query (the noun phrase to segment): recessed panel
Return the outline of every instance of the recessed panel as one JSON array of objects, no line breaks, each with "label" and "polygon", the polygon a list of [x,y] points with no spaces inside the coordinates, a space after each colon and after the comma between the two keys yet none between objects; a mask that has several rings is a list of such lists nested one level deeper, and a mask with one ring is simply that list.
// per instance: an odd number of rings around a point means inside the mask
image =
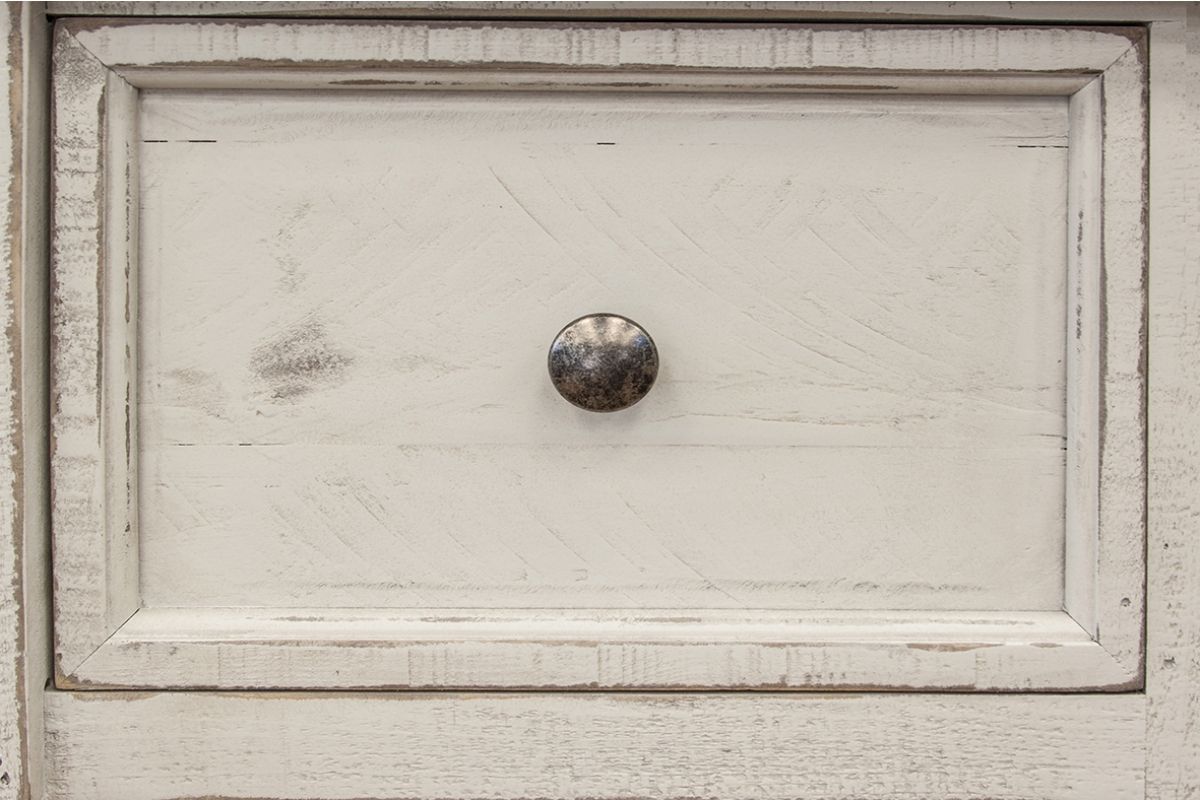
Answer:
[{"label": "recessed panel", "polygon": [[[1067,98],[564,92],[145,92],[140,98],[139,435],[140,574],[144,606],[1056,610],[1063,608],[1065,424]],[[654,337],[661,363],[654,387],[635,407],[608,415],[567,404],[547,376],[547,347],[564,324],[592,311],[628,315]]]}]

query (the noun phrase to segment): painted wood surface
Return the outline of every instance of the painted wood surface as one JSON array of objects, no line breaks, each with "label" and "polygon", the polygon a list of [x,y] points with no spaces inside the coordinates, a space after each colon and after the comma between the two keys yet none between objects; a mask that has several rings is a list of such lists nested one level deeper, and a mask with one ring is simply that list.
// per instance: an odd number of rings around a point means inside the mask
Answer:
[{"label": "painted wood surface", "polygon": [[[1186,94],[1180,72],[1169,69],[1172,56],[1182,65],[1184,57],[1177,49],[1174,56],[1167,55],[1172,42],[1167,36],[1167,26],[1154,26],[1154,96],[1152,135],[1156,135],[1151,219],[1156,231],[1151,245],[1154,256],[1152,289],[1155,312],[1151,323],[1154,351],[1164,354],[1151,360],[1152,441],[1175,445],[1172,457],[1159,460],[1153,454],[1150,466],[1152,481],[1150,576],[1150,630],[1149,693],[1153,710],[1149,746],[1145,751],[1151,777],[1146,796],[1161,798],[1195,797],[1199,783],[1195,771],[1200,759],[1196,759],[1195,697],[1200,667],[1186,655],[1195,653],[1195,614],[1189,614],[1188,597],[1195,597],[1200,567],[1195,557],[1197,549],[1189,546],[1196,528],[1188,506],[1178,502],[1179,492],[1188,495],[1197,458],[1191,447],[1195,424],[1188,421],[1195,383],[1185,370],[1173,371],[1169,365],[1181,363],[1171,355],[1178,352],[1183,360],[1196,348],[1186,336],[1176,339],[1187,316],[1175,312],[1197,294],[1188,269],[1195,261],[1173,260],[1177,267],[1171,278],[1159,268],[1169,253],[1184,254],[1189,242],[1187,223],[1183,203],[1177,199],[1185,181],[1182,166],[1188,153],[1182,127],[1185,119],[1196,120],[1180,109],[1178,99],[1168,102],[1166,97]],[[1078,763],[1085,778],[1079,797],[1143,796],[1135,787],[1128,795],[1118,794],[1134,784],[1128,779],[1102,785],[1101,778],[1131,750],[1124,745],[1108,744],[1110,731],[1115,739],[1128,733],[1103,724],[1104,717],[1087,710],[1066,725],[1079,734],[1068,746],[1060,736],[1057,746],[1046,749],[1047,759],[1039,769],[1028,760],[1008,759],[1017,769],[1015,783],[996,778],[992,787],[981,787],[979,783],[954,783],[954,761],[916,760],[909,757],[888,771],[876,754],[891,751],[885,744],[863,758],[861,763],[881,764],[881,772],[876,775],[871,790],[895,793],[916,786],[921,797],[942,794],[964,797],[961,786],[979,790],[976,796],[1014,796],[1026,789],[1025,778],[1035,774],[1048,783],[1025,791],[1025,796],[1071,796],[1075,784],[1056,794],[1054,788],[1071,778]],[[80,745],[80,759],[86,760],[91,753],[97,753],[96,758],[72,771],[73,786],[88,786],[94,794],[78,796],[129,796],[125,791],[105,795],[96,782],[110,786],[121,779],[113,774],[113,764],[130,762],[125,751],[96,751],[97,742],[117,747],[111,723],[100,720],[98,706],[105,702],[92,694],[93,721],[88,740]],[[172,780],[158,796],[180,795],[174,788],[186,783],[193,795],[205,793],[197,774],[221,770],[226,761],[197,758],[204,746],[191,739],[190,750],[174,749],[159,765],[163,772],[185,764],[189,777]],[[1004,4],[995,14],[1035,16],[1045,13],[1053,20],[1086,17],[1098,18],[1115,11],[1122,19],[1131,14],[1128,6],[1120,4]],[[156,730],[158,745],[174,731],[197,730],[190,720],[208,718],[191,714],[214,696],[176,694],[170,700],[180,704],[172,713],[157,717],[144,731]],[[303,746],[292,746],[286,750],[264,745],[276,760],[257,762],[260,773],[277,768],[279,763],[297,764],[295,753],[305,753]],[[1184,4],[1142,4],[1137,7],[1138,17],[1177,16]],[[689,707],[697,700],[693,697],[658,698],[656,708]],[[302,796],[327,782],[325,774],[301,773],[310,778],[310,785],[291,792],[292,796]],[[944,15],[963,15],[961,4],[923,4]],[[921,696],[897,696],[891,700],[918,703],[911,709],[918,717],[927,713]],[[770,774],[774,776],[793,776],[804,759],[797,758]],[[1043,706],[1038,715],[1062,720],[1060,698],[1052,698],[1056,707]],[[966,760],[963,770],[974,775],[989,774],[981,756],[980,762]],[[987,728],[976,727],[959,735],[955,748],[974,740]],[[656,780],[642,763],[625,767],[626,774],[643,775],[648,783]],[[989,715],[1024,725],[1025,716],[1009,716],[1005,708],[990,710]],[[938,775],[948,775],[945,784],[958,789],[928,789],[929,780]],[[530,751],[515,754],[509,763],[520,766],[530,763]],[[564,708],[579,707],[593,698],[562,698]],[[77,13],[107,12],[102,7],[109,4],[94,4],[73,10]],[[1157,387],[1174,386],[1168,400],[1156,401]],[[263,716],[242,717],[244,731],[253,729]],[[324,762],[304,756],[299,768],[311,770]],[[229,5],[210,4],[207,13],[233,13]],[[59,729],[73,726],[69,712],[57,715]],[[59,796],[76,796],[63,780],[58,785]],[[525,796],[517,780],[513,782],[507,796]],[[895,6],[878,4],[865,12],[896,11]],[[300,728],[294,724],[268,729],[278,734]],[[203,4],[186,4],[188,13],[204,13]],[[1113,756],[1102,763],[1090,760],[1093,752]],[[88,698],[75,699],[58,695],[60,701],[78,705]],[[752,704],[775,703],[774,698],[752,698]],[[755,717],[753,730],[773,728],[761,725],[763,717]],[[421,14],[453,13],[422,7]],[[934,736],[923,735],[914,741],[941,741]],[[1089,743],[1094,739],[1102,744],[1098,751],[1090,750]],[[927,777],[908,779],[898,777],[915,772]],[[1124,703],[1127,698],[1106,698],[1105,703]],[[1003,760],[1007,751],[1002,748],[991,753]],[[812,794],[829,794],[827,787],[817,787]],[[113,697],[106,701],[121,707],[126,703]],[[242,796],[240,785],[227,790]],[[159,13],[172,13],[172,8],[156,8]],[[1161,614],[1167,620],[1161,625],[1154,624]],[[150,762],[137,762],[138,769],[145,769]],[[741,5],[737,10],[726,5],[724,13],[735,13]],[[680,730],[693,730],[688,724],[682,724]],[[185,4],[172,4],[177,12]],[[25,566],[37,559],[26,557]],[[822,4],[789,4],[815,7]],[[586,758],[575,763],[588,765]],[[1198,63],[1194,54],[1189,64]],[[3,705],[8,710],[7,692]],[[977,10],[992,4],[978,4]],[[965,698],[951,698],[958,704]],[[55,746],[56,754],[66,750]],[[1056,756],[1061,763],[1049,763]],[[142,4],[142,13],[150,10]],[[1123,775],[1124,766],[1116,767]]]},{"label": "painted wood surface", "polygon": [[391,18],[540,19],[618,19],[791,21],[972,22],[990,21],[1013,23],[1028,22],[1115,23],[1178,19],[1183,3],[1140,2],[1133,12],[1129,7],[1100,2],[973,2],[968,4],[949,2],[792,2],[788,0],[752,0],[740,2],[681,2],[633,0],[629,2],[470,0],[451,2],[365,2],[328,0],[311,2],[198,1],[144,2],[52,0],[46,4],[48,13],[55,16],[141,16],[148,17],[195,16]]},{"label": "painted wood surface", "polygon": [[54,693],[48,717],[51,800],[156,800],[187,797],[392,798],[854,798],[1058,798],[1062,800],[1131,800],[1142,797],[1144,697],[1098,697],[815,696],[809,697],[686,696],[426,695],[325,696],[174,694],[127,695],[123,700]]},{"label": "painted wood surface", "polygon": [[1095,635],[1126,669],[1140,673],[1144,663],[1144,563],[1146,515],[1146,371],[1147,367],[1146,310],[1148,168],[1146,54],[1145,40],[1141,40],[1103,73],[1104,111],[1103,180],[1099,191],[1103,206],[1103,242],[1100,381],[1098,387],[1098,503]]},{"label": "painted wood surface", "polygon": [[49,615],[46,486],[46,345],[45,200],[47,139],[45,94],[47,44],[41,5],[9,3],[0,9],[0,104],[8,124],[0,129],[0,310],[0,462],[0,766],[0,799],[15,800],[41,795],[42,694],[49,672]]},{"label": "painted wood surface", "polygon": [[186,609],[141,609],[78,669],[81,678],[60,685],[89,689],[117,687],[255,689],[415,688],[562,688],[588,690],[649,688],[680,691],[713,686],[751,690],[872,690],[1019,691],[1055,688],[1114,691],[1130,688],[1136,680],[1066,614],[1059,612],[893,612],[808,614],[698,610],[646,612],[482,612],[478,609],[450,609],[420,614],[379,609]]},{"label": "painted wood surface", "polygon": [[22,504],[23,442],[20,436],[21,416],[21,314],[20,273],[23,268],[20,235],[22,220],[21,157],[22,147],[21,100],[23,51],[11,44],[14,38],[19,42],[22,14],[10,6],[0,16],[0,41],[5,43],[4,73],[0,77],[0,99],[14,124],[0,133],[0,177],[4,184],[0,197],[0,216],[5,234],[0,239],[0,259],[5,267],[0,273],[0,325],[5,335],[0,340],[0,384],[3,388],[0,418],[0,542],[5,554],[0,560],[0,586],[5,594],[0,609],[0,693],[3,711],[0,715],[0,799],[13,800],[21,795],[23,782],[28,780],[23,767],[27,742],[25,726],[26,710],[23,681],[24,657],[21,646],[24,623],[23,575],[20,568],[23,533]]},{"label": "painted wood surface", "polygon": [[[128,149],[134,143],[124,125],[132,119],[133,90],[68,36],[56,34],[54,100],[51,269],[53,274],[53,305],[51,315],[52,511],[58,598],[55,610],[56,668],[71,671],[139,607],[136,555],[135,497],[128,489],[133,471],[126,464],[135,454],[132,435],[134,406],[130,403],[130,363],[136,348],[127,347],[128,308],[126,298],[132,266],[126,197]],[[64,580],[71,573],[81,579]]]},{"label": "painted wood surface", "polygon": [[1076,73],[1103,72],[1143,33],[1141,28],[981,27],[811,25],[807,26],[750,25],[727,27],[672,24],[609,25],[584,22],[546,25],[345,22],[335,25],[318,22],[239,21],[235,24],[185,24],[164,22],[80,19],[64,22],[90,52],[119,73],[134,75],[144,67],[229,66],[245,61],[262,67],[337,66],[375,69],[408,65],[499,65],[633,68],[651,66],[678,69],[929,71],[1051,73],[1065,70]]},{"label": "painted wood surface", "polygon": [[[1056,608],[1076,595],[1062,592],[1064,456],[1074,446],[1063,417],[1067,181],[1067,103],[1052,97],[875,99],[868,119],[854,98],[428,93],[261,96],[146,92],[135,122],[132,88],[170,51],[170,69],[206,64],[257,69],[290,52],[327,71],[351,41],[371,66],[492,58],[498,63],[722,66],[840,66],[1004,72],[1016,64],[1083,77],[1107,63],[1114,102],[1087,106],[1104,129],[1105,189],[1084,196],[1128,209],[1141,167],[1141,54],[1134,31],[872,29],[865,38],[834,27],[688,30],[678,41],[656,26],[568,29],[409,25],[246,25],[122,25],[77,22],[62,29],[60,106],[103,111],[63,142],[59,206],[89,209],[97,222],[64,231],[98,243],[97,258],[63,248],[55,272],[86,302],[62,305],[65,320],[100,325],[92,349],[71,337],[59,358],[71,389],[97,406],[63,422],[79,458],[55,467],[95,493],[56,532],[87,557],[64,573],[104,605],[64,595],[65,685],[84,686],[134,674],[112,660],[142,645],[111,637],[138,599],[150,606],[279,605],[542,608]],[[1099,488],[1098,584],[1089,601],[1121,623],[1091,632],[1116,662],[1066,672],[1059,654],[1001,659],[1013,670],[1007,688],[1126,688],[1140,681],[1140,540],[1141,306],[1125,307],[1142,287],[1141,216],[1106,212],[1104,289],[1080,295],[1095,337],[1102,370],[1074,428],[1097,438],[1113,476]],[[710,348],[692,362],[656,420],[640,405],[620,437],[554,400],[544,379],[540,397],[503,365],[528,349],[506,335],[513,318],[550,317],[562,299],[684,297],[661,314]],[[928,176],[968,217],[925,238],[905,235],[925,218],[893,220]],[[310,281],[309,218],[344,220],[361,230],[325,226],[325,245],[353,239],[354,284],[328,269]],[[974,574],[994,575],[1020,556],[1031,592],[1008,585],[972,603],[931,602],[937,592],[970,596]],[[872,519],[934,540],[910,558],[926,577],[898,580],[895,551],[912,550],[912,538],[885,549]],[[818,190],[792,228],[770,229],[788,210],[786,177],[801,174]],[[558,479],[585,462],[590,479],[598,494],[566,494]],[[805,510],[822,525],[806,543],[777,527]],[[220,595],[189,594],[188,573],[206,562]],[[383,220],[378,203],[357,201],[364,180],[403,207]],[[851,571],[873,547],[894,586]],[[493,269],[496,251],[532,268],[528,282]],[[453,406],[493,385],[518,402]],[[372,157],[319,166],[342,140]],[[292,157],[269,181],[236,182],[272,168],[261,149]],[[775,280],[746,251],[783,270],[770,298],[752,284]],[[991,667],[969,681],[938,686],[1000,688]],[[475,227],[445,227],[446,209],[470,210]],[[249,498],[269,500],[246,521],[227,518]],[[947,557],[966,589],[928,571]],[[1007,525],[1003,535],[969,536],[972,521]],[[112,650],[92,660],[104,678],[77,669],[101,641]],[[717,405],[697,421],[692,407],[716,386]],[[870,685],[922,685],[912,669]],[[752,190],[775,178],[787,166],[780,198]],[[399,282],[389,255],[416,253]],[[796,413],[794,394],[810,393],[817,413]],[[662,497],[695,496],[698,481],[704,504],[662,503]],[[209,204],[203,198],[248,197],[249,207]],[[768,62],[745,55],[767,41],[776,47]],[[420,172],[429,161],[456,163],[457,171]],[[462,319],[505,334],[474,337]],[[757,535],[750,548],[727,537],[745,529]],[[200,198],[171,218],[170,204],[182,197]],[[156,545],[159,517],[177,537]],[[797,252],[823,254],[789,273]],[[266,530],[274,551],[241,534]],[[913,395],[930,406],[895,416]],[[797,164],[795,138],[818,161]],[[273,227],[247,222],[255,213],[284,221]],[[746,680],[770,686],[772,665]],[[871,311],[855,304],[886,286]],[[408,352],[391,345],[401,321]],[[571,669],[546,685],[575,685]],[[970,411],[978,392],[995,408]],[[989,213],[971,217],[983,190]],[[358,553],[348,577],[331,574]],[[788,670],[783,685],[812,685]],[[755,495],[739,479],[759,472]],[[1043,517],[1028,525],[1012,508]],[[867,530],[857,545],[836,539]]]},{"label": "painted wood surface", "polygon": [[[225,605],[1060,609],[1062,602],[1063,351],[1065,344],[1066,101],[1061,98],[927,101],[664,96],[438,94],[237,95],[146,93],[142,100],[141,410],[142,602],[148,606]],[[545,376],[545,348],[563,323],[593,309],[614,309],[648,325],[664,355],[662,375],[651,397],[630,413],[597,418],[564,405]]]},{"label": "painted wood surface", "polygon": [[1151,137],[1150,421],[1147,672],[1148,721],[1147,742],[1147,797],[1151,800],[1193,800],[1200,797],[1200,514],[1197,510],[1197,478],[1200,474],[1200,263],[1200,155],[1194,143],[1200,139],[1200,7],[1190,5],[1187,19],[1154,27],[1151,66],[1154,72]]}]

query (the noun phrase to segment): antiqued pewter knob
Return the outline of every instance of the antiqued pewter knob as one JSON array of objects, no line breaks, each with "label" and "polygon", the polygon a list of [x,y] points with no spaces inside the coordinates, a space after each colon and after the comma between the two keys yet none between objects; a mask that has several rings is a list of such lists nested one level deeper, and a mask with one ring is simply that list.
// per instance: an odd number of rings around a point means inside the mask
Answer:
[{"label": "antiqued pewter knob", "polygon": [[649,392],[657,376],[659,363],[657,349],[649,334],[635,322],[620,315],[599,313],[585,316],[570,323],[559,332],[550,346],[548,364],[551,380],[562,397],[579,408],[600,412],[617,411],[634,405]]}]

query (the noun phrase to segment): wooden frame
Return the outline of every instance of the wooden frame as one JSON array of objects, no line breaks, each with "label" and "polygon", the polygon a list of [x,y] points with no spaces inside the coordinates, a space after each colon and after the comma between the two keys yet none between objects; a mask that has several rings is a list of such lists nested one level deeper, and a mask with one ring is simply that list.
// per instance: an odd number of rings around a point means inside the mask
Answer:
[{"label": "wooden frame", "polygon": [[[66,688],[643,688],[1040,690],[1115,691],[1140,688],[1143,681],[1145,461],[1145,286],[1146,54],[1143,29],[746,27],[736,28],[637,25],[509,26],[352,23],[75,22],[60,23],[55,42],[53,208],[53,460],[57,683]],[[377,88],[572,88],[828,92],[872,85],[872,92],[1053,94],[1070,96],[1070,326],[1075,332],[1068,354],[1068,482],[1064,612],[863,613],[734,615],[681,613],[667,619],[578,614],[446,612],[438,618],[383,609],[355,612],[141,608],[138,587],[136,473],[137,92],[144,88],[339,88],[347,63],[369,71]],[[345,53],[366,51],[372,58],[347,62]]]}]

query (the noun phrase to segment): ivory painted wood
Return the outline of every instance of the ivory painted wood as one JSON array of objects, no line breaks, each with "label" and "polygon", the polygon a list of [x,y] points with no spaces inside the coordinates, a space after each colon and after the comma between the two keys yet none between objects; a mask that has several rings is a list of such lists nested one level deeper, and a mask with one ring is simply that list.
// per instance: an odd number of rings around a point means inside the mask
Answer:
[{"label": "ivory painted wood", "polygon": [[[942,449],[885,449],[878,453],[819,448],[750,447],[733,452],[710,446],[499,447],[495,446],[221,446],[189,444],[143,455],[146,482],[143,540],[144,603],[149,606],[251,606],[561,608],[1061,609],[1061,500],[1037,484],[1061,487],[1061,447],[1033,466],[1020,450],[991,448],[964,457]],[[929,484],[939,484],[968,497],[987,498],[966,509]],[[856,508],[857,497],[889,496]],[[561,486],[574,475],[589,486]],[[989,559],[1005,562],[988,571]],[[836,484],[830,473],[848,476]]]},{"label": "ivory painted wood", "polygon": [[128,489],[131,470],[125,461],[136,453],[132,443],[132,407],[126,387],[131,386],[129,362],[136,348],[126,347],[125,330],[131,272],[123,168],[128,161],[131,88],[68,36],[56,34],[54,96],[52,230],[53,309],[51,318],[53,519],[56,572],[61,578],[74,572],[80,580],[59,580],[55,620],[57,669],[71,671],[137,609],[136,528],[130,513],[137,499]]},{"label": "ivory painted wood", "polygon": [[[541,94],[255,95],[145,92],[142,102],[142,365],[142,595],[145,606],[222,605],[861,608],[1062,608],[1062,388],[1065,152],[1067,112],[1064,98],[888,100]],[[543,377],[547,335],[590,306],[619,309],[650,326],[668,359],[654,396],[630,414],[598,421],[563,404]],[[308,374],[289,369],[298,357],[315,360]]]},{"label": "ivory painted wood", "polygon": [[1115,659],[1130,671],[1143,674],[1146,435],[1146,300],[1148,175],[1146,53],[1144,39],[1115,62],[1104,74],[1104,175],[1101,195],[1104,203],[1103,332],[1099,410],[1099,514],[1095,632]]},{"label": "ivory painted wood", "polygon": [[[49,712],[51,799],[90,800],[202,797],[383,798],[410,797],[589,798],[593,797],[866,798],[1053,798],[1088,800],[1132,800],[1143,796],[1144,697],[772,696],[700,695],[696,696],[426,695],[325,696],[165,693],[136,695],[114,702],[89,694],[54,694]],[[185,726],[188,736],[163,736]]]},{"label": "ivory painted wood", "polygon": [[1196,432],[1200,427],[1200,316],[1196,315],[1200,297],[1200,155],[1193,143],[1200,137],[1200,12],[1191,4],[1185,19],[1154,26],[1152,65],[1155,76],[1151,121],[1151,168],[1150,403],[1147,673],[1147,797],[1153,800],[1192,800],[1200,796],[1200,540],[1195,490],[1200,463]]},{"label": "ivory painted wood", "polygon": [[[665,659],[662,671],[516,667],[505,677],[453,643],[428,642],[454,669],[415,686],[952,686],[956,688],[1127,688],[1140,683],[1142,384],[1142,50],[1133,32],[876,28],[864,36],[835,28],[672,29],[270,24],[241,25],[75,23],[59,34],[60,205],[90,211],[57,238],[61,325],[99,320],[101,340],[71,336],[56,357],[70,402],[58,471],[81,484],[60,525],[63,685],[189,686],[137,634],[112,636],[138,605],[171,607],[272,606],[631,608],[919,609],[1053,612],[1064,604],[1100,643],[960,641],[1004,645],[994,666],[960,672],[951,646],[917,657],[922,640],[866,639],[856,669],[814,673],[797,660],[718,670],[649,626],[629,634],[634,659]],[[462,60],[574,65],[724,67],[733,81],[745,67],[1054,72],[1058,96],[1026,97],[1029,77],[994,84],[994,98],[875,99],[869,127],[860,99],[695,94],[671,78],[671,96],[433,93],[354,94],[350,77],[337,95],[187,94],[155,64],[221,66],[218,81],[292,54],[327,72],[351,43],[373,69]],[[632,303],[708,358],[683,349],[658,403],[627,415],[620,436],[534,390],[508,359],[541,377],[534,333],[508,333],[513,319],[556,325],[598,298]],[[314,678],[323,645],[310,646],[301,669],[276,630],[250,661],[271,673],[211,673],[223,660],[210,634],[182,634],[204,686],[382,686],[369,672]],[[1100,506],[1098,521],[1063,530],[1065,457]],[[1103,144],[1103,187],[1069,151]],[[401,203],[389,219],[357,199],[365,184]],[[565,494],[555,480],[583,464],[597,490]],[[535,664],[499,634],[486,663]],[[783,175],[813,214],[758,190]],[[1067,207],[1081,209],[1078,249],[1067,269]],[[1079,291],[1072,326],[1062,316],[1068,272]],[[789,632],[783,627],[748,650],[754,660]],[[1078,82],[1100,69],[1104,102]],[[783,522],[812,516],[807,542]],[[1066,372],[1079,396],[1064,418]],[[1096,442],[1098,457],[1072,455],[1080,440]],[[1089,243],[1104,223],[1104,262]],[[916,208],[913,191],[949,205]],[[95,255],[65,246],[74,237],[95,245]],[[173,90],[136,90],[120,77]],[[452,158],[458,171],[421,169]],[[728,190],[697,203],[706,185]],[[973,41],[969,60],[950,55]]]},{"label": "ivory painted wood", "polygon": [[771,26],[713,27],[659,24],[618,25],[581,22],[545,25],[448,24],[345,22],[337,25],[299,21],[242,21],[237,24],[195,24],[158,21],[110,21],[81,19],[67,23],[87,50],[120,74],[158,65],[173,69],[188,66],[225,67],[247,62],[286,67],[354,64],[361,69],[395,68],[407,65],[469,65],[481,63],[565,67],[655,67],[745,70],[835,70],[987,72],[1102,72],[1129,48],[1130,38],[1143,35],[1139,28],[1045,28],[951,27]]},{"label": "ivory painted wood", "polygon": [[[0,97],[13,123],[7,131],[0,131],[0,175],[4,180],[4,190],[0,194],[0,215],[5,233],[0,239],[0,256],[5,268],[0,273],[0,325],[6,333],[0,341],[0,384],[4,389],[4,400],[0,405],[0,457],[5,465],[0,471],[0,543],[6,555],[0,560],[0,586],[4,586],[5,598],[0,610],[0,692],[5,713],[0,716],[0,799],[15,800],[22,792],[22,783],[29,781],[24,769],[28,744],[23,680],[24,656],[20,646],[24,624],[23,615],[24,602],[20,555],[23,535],[22,511],[23,441],[20,435],[23,383],[20,368],[22,299],[20,294],[22,201],[21,173],[22,146],[21,98],[23,58],[22,48],[7,46],[4,53],[4,72],[0,79]],[[19,35],[22,24],[21,11],[7,7],[0,16],[0,43]]]},{"label": "ivory painted wood", "polygon": [[45,384],[47,371],[45,310],[47,306],[45,201],[47,137],[46,79],[47,39],[42,4],[11,4],[0,10],[0,105],[8,125],[0,130],[0,327],[0,540],[0,724],[0,799],[15,800],[41,796],[42,700],[49,673],[49,569],[46,506],[47,421]]},{"label": "ivory painted wood", "polygon": [[816,23],[832,21],[882,22],[887,23],[919,22],[973,24],[990,22],[1001,24],[1039,23],[1104,24],[1177,20],[1186,4],[1175,2],[1139,2],[1134,13],[1129,7],[1108,3],[1048,2],[1029,0],[1010,2],[972,2],[969,6],[944,2],[792,2],[788,0],[752,0],[735,4],[714,0],[706,2],[634,1],[601,2],[474,0],[449,3],[435,3],[400,0],[366,2],[329,0],[322,2],[187,1],[147,2],[52,0],[45,5],[50,16],[173,17],[303,17],[455,19],[590,19],[686,21],[718,22],[735,20]]},{"label": "ivory painted wood", "polygon": [[153,674],[156,686],[247,689],[405,688],[534,687],[592,689],[734,687],[750,690],[780,689],[1013,691],[1072,685],[1085,675],[1099,688],[1127,685],[1128,674],[1067,615],[1060,613],[830,613],[805,617],[759,611],[738,613],[689,610],[672,614],[504,612],[481,613],[478,609],[449,609],[419,616],[382,609],[345,610],[289,609],[283,614],[264,609],[142,609],[84,664],[88,682],[80,686],[141,686]]},{"label": "ivory painted wood", "polygon": [[[416,787],[413,796],[479,796],[482,776],[492,797],[529,797],[531,785],[558,797],[586,787],[591,796],[676,796],[756,791],[756,796],[1107,797],[1193,798],[1200,789],[1195,705],[1200,678],[1193,603],[1200,576],[1190,498],[1195,474],[1193,342],[1185,311],[1197,292],[1188,251],[1195,235],[1184,188],[1194,176],[1195,94],[1197,57],[1186,55],[1185,4],[1015,4],[970,6],[970,14],[995,14],[1011,22],[1042,16],[1049,19],[1168,19],[1152,25],[1151,187],[1150,452],[1147,697],[1003,697],[892,695],[853,718],[796,714],[779,703],[812,702],[814,697],[653,696],[638,705],[587,694],[552,698],[492,696],[494,702],[554,701],[554,716],[527,707],[501,717],[491,705],[474,717],[465,712],[480,695],[438,695],[405,716],[368,713],[370,701],[394,710],[406,695],[356,696],[311,695],[289,702],[280,695],[51,693],[53,797],[246,796],[250,787],[263,796],[325,797],[333,784],[359,789],[362,796],[394,797],[400,791],[378,790],[363,776],[373,769],[387,787]],[[780,3],[768,8],[751,4],[696,11],[697,4],[673,5],[669,13],[839,15],[925,13],[962,19],[962,4],[914,4],[906,7]],[[335,13],[314,4],[298,10],[281,5],[176,3],[124,7],[120,13]],[[534,5],[460,4],[463,13],[548,13]],[[454,8],[394,4],[365,8],[365,13],[454,14]],[[14,545],[17,569],[35,576],[41,552],[35,543]],[[32,310],[37,265],[9,274]],[[114,4],[55,4],[77,13],[113,13]],[[29,480],[18,507],[36,529],[37,501],[29,498]],[[36,244],[36,202],[25,190],[27,233]],[[21,344],[26,374],[39,353],[36,334]],[[35,402],[19,420],[25,436],[37,439]],[[737,711],[720,717],[696,709],[735,700]],[[1140,728],[1143,712],[1127,713],[1131,702],[1149,702],[1147,735]],[[6,754],[6,763],[36,774],[40,764]],[[37,613],[37,588],[26,581],[26,615]],[[619,704],[623,728],[612,711],[591,714],[597,701]],[[775,734],[798,719],[809,728],[789,739]],[[16,646],[37,664],[37,642],[27,639]],[[4,714],[16,705],[6,685],[0,698]],[[665,13],[629,3],[621,14]],[[409,741],[403,732],[432,730],[438,735]],[[552,736],[529,735],[557,719]],[[4,41],[28,43],[29,27]],[[639,752],[622,750],[625,741],[649,744]],[[835,709],[847,698],[821,698],[822,704]],[[1144,755],[1147,776],[1143,787],[1138,759]],[[331,713],[332,706],[353,703],[353,710]],[[580,13],[611,13],[594,4]],[[128,758],[133,743],[145,757]],[[24,27],[37,15],[24,8]],[[36,57],[25,72],[37,78]],[[821,738],[837,729],[837,742]]]}]

